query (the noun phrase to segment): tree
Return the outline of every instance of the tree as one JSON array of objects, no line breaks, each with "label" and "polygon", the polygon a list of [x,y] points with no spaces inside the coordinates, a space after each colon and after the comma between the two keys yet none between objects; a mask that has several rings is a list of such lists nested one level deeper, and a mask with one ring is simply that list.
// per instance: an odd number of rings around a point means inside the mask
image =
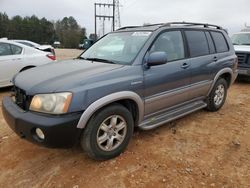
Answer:
[{"label": "tree", "polygon": [[55,23],[56,37],[57,38],[58,38],[61,43],[63,47],[68,48],[77,48],[80,43],[84,40],[86,33],[86,29],[80,27],[75,19],[71,16],[69,17],[65,17],[61,20],[59,20]]},{"label": "tree", "polygon": [[8,17],[6,13],[0,13],[0,37],[7,37],[8,33],[9,18]]},{"label": "tree", "polygon": [[6,13],[0,13],[0,38],[5,37],[12,39],[19,39],[28,40],[43,44],[51,44],[55,41],[60,41],[63,46],[69,48],[74,48],[78,47],[79,43],[83,41],[86,37],[86,29],[80,27],[74,17],[70,16],[71,17],[65,17],[61,20],[54,22],[50,21],[45,18],[40,19],[34,15],[30,17],[26,17],[16,16],[10,19],[9,18]]}]

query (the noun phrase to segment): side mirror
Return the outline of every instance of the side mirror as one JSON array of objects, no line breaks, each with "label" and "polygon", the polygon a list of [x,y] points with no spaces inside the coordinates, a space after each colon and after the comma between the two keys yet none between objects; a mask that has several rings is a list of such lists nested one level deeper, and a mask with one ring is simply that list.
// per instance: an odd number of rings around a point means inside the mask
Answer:
[{"label": "side mirror", "polygon": [[149,55],[147,63],[148,66],[155,66],[165,64],[167,63],[167,56],[166,52],[162,52],[160,51],[158,52],[154,52]]}]

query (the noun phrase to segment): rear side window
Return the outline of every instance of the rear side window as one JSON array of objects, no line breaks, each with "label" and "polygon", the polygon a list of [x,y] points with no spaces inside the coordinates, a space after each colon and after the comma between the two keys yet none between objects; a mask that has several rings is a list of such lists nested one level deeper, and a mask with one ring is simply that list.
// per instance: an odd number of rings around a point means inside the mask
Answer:
[{"label": "rear side window", "polygon": [[215,47],[211,36],[209,32],[205,32],[208,42],[210,51],[210,54],[212,54],[216,53]]},{"label": "rear side window", "polygon": [[217,52],[219,53],[223,52],[227,52],[229,50],[228,45],[222,33],[218,32],[211,32],[211,34],[213,38],[216,48]]},{"label": "rear side window", "polygon": [[186,36],[189,48],[191,58],[192,57],[196,57],[206,55],[210,54],[209,53],[209,48],[206,36],[204,32],[202,31],[185,31]]},{"label": "rear side window", "polygon": [[0,56],[12,55],[12,53],[10,45],[6,43],[0,43]]},{"label": "rear side window", "polygon": [[18,46],[14,45],[11,45],[11,49],[14,55],[17,55],[22,53],[22,48]]}]

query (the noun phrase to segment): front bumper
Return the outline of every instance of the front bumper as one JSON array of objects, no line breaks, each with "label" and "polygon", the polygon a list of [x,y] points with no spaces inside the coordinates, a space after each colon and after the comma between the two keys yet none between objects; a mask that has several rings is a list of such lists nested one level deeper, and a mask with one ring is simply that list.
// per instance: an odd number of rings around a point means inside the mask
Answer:
[{"label": "front bumper", "polygon": [[241,76],[250,76],[250,68],[248,68],[238,67],[238,74]]},{"label": "front bumper", "polygon": [[[2,107],[3,115],[6,121],[12,130],[18,135],[22,138],[24,138],[34,143],[48,147],[70,147],[77,143],[79,139],[82,130],[77,128],[77,124],[81,116],[81,113],[77,113],[64,115],[48,115],[26,111],[24,111],[15,104],[10,97],[4,97],[2,103]],[[40,128],[43,132],[45,136],[44,140],[39,139],[36,134],[35,131],[36,128]]]}]

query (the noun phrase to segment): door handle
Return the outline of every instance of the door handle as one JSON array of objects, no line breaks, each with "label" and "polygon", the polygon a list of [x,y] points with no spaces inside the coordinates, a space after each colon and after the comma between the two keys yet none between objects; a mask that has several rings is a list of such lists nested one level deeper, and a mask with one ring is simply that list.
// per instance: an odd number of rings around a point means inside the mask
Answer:
[{"label": "door handle", "polygon": [[187,63],[183,63],[183,66],[182,64],[181,68],[186,69],[191,65]]},{"label": "door handle", "polygon": [[217,62],[218,60],[217,56],[216,55],[213,59],[214,62]]},{"label": "door handle", "polygon": [[19,60],[21,60],[21,58],[20,58],[11,59],[14,61]]}]

